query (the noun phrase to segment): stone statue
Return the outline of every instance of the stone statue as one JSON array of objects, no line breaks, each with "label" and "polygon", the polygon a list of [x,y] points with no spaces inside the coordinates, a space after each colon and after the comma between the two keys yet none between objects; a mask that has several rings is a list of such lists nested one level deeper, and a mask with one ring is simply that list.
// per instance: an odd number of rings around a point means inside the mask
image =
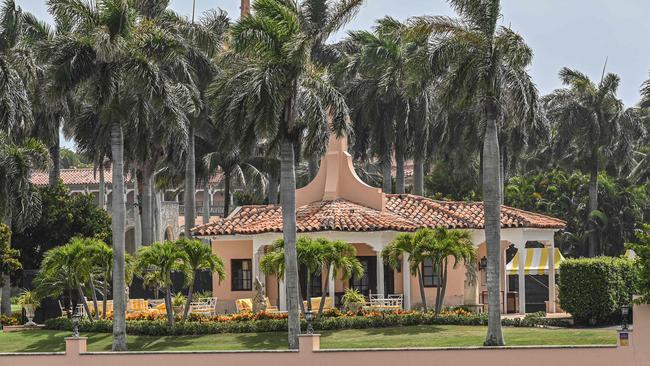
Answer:
[{"label": "stone statue", "polygon": [[256,276],[254,286],[255,295],[253,299],[253,312],[257,313],[258,312],[265,311],[267,308],[266,299],[265,295],[264,288],[260,280]]}]

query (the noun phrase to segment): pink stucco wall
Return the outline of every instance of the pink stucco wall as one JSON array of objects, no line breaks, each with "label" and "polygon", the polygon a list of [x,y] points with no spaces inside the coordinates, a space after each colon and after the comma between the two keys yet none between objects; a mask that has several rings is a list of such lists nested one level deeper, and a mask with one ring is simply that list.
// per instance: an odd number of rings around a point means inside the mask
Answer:
[{"label": "pink stucco wall", "polygon": [[300,340],[300,348],[298,352],[283,351],[255,352],[161,352],[107,353],[86,353],[86,339],[66,339],[66,354],[0,354],[0,366],[91,366],[142,365],[169,366],[187,365],[198,366],[208,365],[265,366],[302,366],[306,365],[323,366],[354,366],[363,365],[384,366],[407,365],[462,366],[479,364],[483,366],[547,366],[551,365],[588,366],[646,366],[650,364],[650,305],[635,306],[635,330],[630,332],[630,342],[628,346],[608,347],[590,346],[566,347],[532,347],[419,349],[349,350],[320,350],[320,338],[316,336],[303,336]]}]

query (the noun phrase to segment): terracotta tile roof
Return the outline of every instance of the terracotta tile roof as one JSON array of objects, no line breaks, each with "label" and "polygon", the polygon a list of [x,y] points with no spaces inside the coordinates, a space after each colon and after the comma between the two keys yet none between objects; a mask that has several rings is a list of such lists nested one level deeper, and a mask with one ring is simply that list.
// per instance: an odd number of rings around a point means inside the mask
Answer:
[{"label": "terracotta tile roof", "polygon": [[[61,178],[65,185],[87,185],[99,184],[99,170],[96,175],[93,168],[77,168],[75,169],[61,169]],[[49,184],[49,174],[48,170],[43,172],[34,172],[31,177],[31,182],[36,185],[43,186]],[[112,180],[112,171],[109,167],[105,172],[104,176],[106,184],[111,184]]]},{"label": "terracotta tile roof", "polygon": [[[297,232],[334,231],[352,231],[356,232],[389,230],[400,231],[414,231],[421,227],[474,228],[483,229],[483,202],[445,202],[412,195],[386,195],[386,210],[382,212],[341,199],[317,202],[297,208]],[[277,204],[267,206],[243,206],[225,219],[218,219],[208,224],[195,227],[192,231],[198,236],[246,234],[256,234],[282,231],[282,210]],[[547,216],[503,206],[501,219],[503,228],[523,227],[560,229],[566,227],[563,221]]]},{"label": "terracotta tile roof", "polygon": [[[73,169],[61,169],[61,178],[65,186],[66,185],[99,185],[99,171],[95,174],[93,168],[75,168]],[[34,184],[40,186],[44,186],[49,184],[49,171],[41,171],[39,172],[34,172],[29,180]],[[104,175],[106,185],[112,183],[112,168],[107,168]],[[218,172],[210,179],[210,183],[217,184],[221,182],[222,174]],[[127,175],[127,181],[130,181],[130,177]]]}]

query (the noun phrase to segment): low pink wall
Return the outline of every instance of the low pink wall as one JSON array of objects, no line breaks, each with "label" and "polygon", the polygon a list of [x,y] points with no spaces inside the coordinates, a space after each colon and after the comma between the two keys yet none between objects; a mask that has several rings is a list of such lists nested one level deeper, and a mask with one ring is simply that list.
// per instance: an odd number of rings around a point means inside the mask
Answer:
[{"label": "low pink wall", "polygon": [[144,365],[167,366],[189,365],[196,366],[208,365],[243,366],[318,366],[322,365],[351,366],[365,365],[382,366],[409,365],[461,366],[479,364],[485,366],[547,366],[551,365],[590,366],[650,366],[650,305],[635,306],[635,332],[630,331],[630,341],[628,346],[525,347],[442,349],[393,349],[371,350],[320,350],[320,336],[301,336],[299,351],[189,352],[157,352],[105,353],[86,353],[86,338],[66,339],[66,354],[0,354],[0,366],[85,366]]}]

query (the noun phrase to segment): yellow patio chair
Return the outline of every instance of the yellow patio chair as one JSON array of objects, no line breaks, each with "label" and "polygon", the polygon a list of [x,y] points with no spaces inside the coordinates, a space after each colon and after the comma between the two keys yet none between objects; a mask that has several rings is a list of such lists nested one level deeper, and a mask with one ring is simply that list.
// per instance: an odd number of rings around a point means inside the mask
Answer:
[{"label": "yellow patio chair", "polygon": [[273,306],[271,303],[269,298],[267,297],[265,298],[266,304],[266,311],[269,312],[279,312],[279,310],[277,306]]},{"label": "yellow patio chair", "polygon": [[248,298],[243,298],[245,299],[237,299],[235,303],[237,311],[238,312],[252,312],[253,308],[252,299]]},{"label": "yellow patio chair", "polygon": [[[311,299],[311,304],[312,312],[317,313],[318,313],[320,308],[321,299],[320,297],[316,297]],[[325,302],[323,309],[325,311],[333,308],[333,301],[331,297],[326,297]],[[303,304],[305,308],[306,311],[307,308],[307,301],[303,301]]]}]

